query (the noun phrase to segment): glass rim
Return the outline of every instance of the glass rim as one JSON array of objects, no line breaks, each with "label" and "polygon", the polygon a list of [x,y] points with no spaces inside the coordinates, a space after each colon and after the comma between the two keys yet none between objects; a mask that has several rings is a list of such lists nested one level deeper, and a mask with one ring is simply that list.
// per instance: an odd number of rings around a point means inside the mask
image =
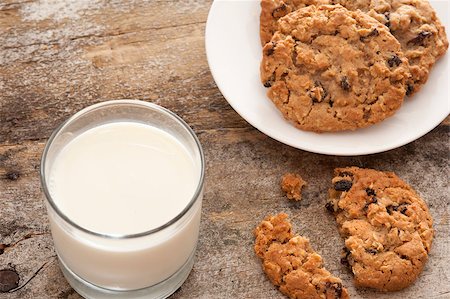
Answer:
[{"label": "glass rim", "polygon": [[[40,164],[40,181],[46,200],[59,217],[72,226],[88,234],[103,238],[114,239],[130,239],[148,236],[163,230],[175,223],[187,213],[198,200],[203,189],[205,173],[205,159],[202,147],[195,133],[189,125],[179,116],[168,109],[156,104],[140,100],[132,99],[121,99],[119,100],[108,100],[85,107],[71,116],[56,128],[52,133],[47,141],[42,154]],[[85,114],[110,105],[132,105],[154,110],[170,117],[187,130],[192,139],[195,141],[196,147],[200,156],[200,175],[196,189],[191,199],[184,209],[169,221],[153,229],[138,233],[128,234],[110,234],[100,233],[83,227],[76,223],[64,214],[58,207],[54,201],[48,189],[47,184],[45,166],[47,159],[47,155],[54,140],[62,130],[66,126]]]}]

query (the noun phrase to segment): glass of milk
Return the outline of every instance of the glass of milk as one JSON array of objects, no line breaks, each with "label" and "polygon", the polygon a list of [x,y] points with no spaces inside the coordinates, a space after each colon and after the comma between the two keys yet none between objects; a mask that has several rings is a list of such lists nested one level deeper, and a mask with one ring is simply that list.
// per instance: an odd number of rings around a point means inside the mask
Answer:
[{"label": "glass of milk", "polygon": [[104,102],[85,108],[71,117],[52,134],[44,150],[41,163],[41,181],[55,247],[63,274],[75,290],[86,298],[165,298],[178,289],[188,276],[193,266],[196,246],[198,240],[205,166],[203,153],[199,141],[189,126],[175,114],[157,105],[137,100],[118,100]]}]

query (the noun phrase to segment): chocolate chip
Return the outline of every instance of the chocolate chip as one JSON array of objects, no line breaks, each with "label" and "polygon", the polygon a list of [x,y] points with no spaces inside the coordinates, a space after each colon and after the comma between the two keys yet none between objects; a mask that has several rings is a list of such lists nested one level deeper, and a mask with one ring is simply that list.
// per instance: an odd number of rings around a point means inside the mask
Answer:
[{"label": "chocolate chip", "polygon": [[374,196],[376,195],[375,190],[374,190],[370,188],[366,188],[365,190],[367,195],[370,196]]},{"label": "chocolate chip", "polygon": [[19,277],[17,273],[13,270],[7,269],[2,269],[4,270],[0,270],[0,292],[7,292],[18,287],[19,279]]},{"label": "chocolate chip", "polygon": [[6,174],[6,178],[9,180],[14,181],[18,180],[20,176],[20,173],[15,171],[11,171]]},{"label": "chocolate chip", "polygon": [[406,90],[406,94],[407,96],[411,95],[414,90],[414,89],[413,85],[412,85],[408,83],[407,86]]},{"label": "chocolate chip", "polygon": [[387,62],[388,62],[389,67],[394,67],[394,66],[396,67],[400,65],[401,63],[402,65],[402,60],[396,55],[395,54],[390,57],[392,58],[389,58]]},{"label": "chocolate chip", "polygon": [[369,205],[374,204],[375,204],[379,201],[378,200],[376,197],[372,197],[369,201],[369,202],[365,204],[364,209],[366,212],[367,210],[369,206]]},{"label": "chocolate chip", "polygon": [[332,108],[334,104],[334,101],[331,100],[327,103],[329,103],[330,108]]},{"label": "chocolate chip", "polygon": [[347,180],[342,180],[340,181],[336,181],[338,182],[334,183],[334,189],[337,191],[348,191],[350,190],[352,186],[352,182]]},{"label": "chocolate chip", "polygon": [[400,213],[401,213],[405,215],[406,215],[407,209],[407,208],[408,207],[404,206],[400,209]]},{"label": "chocolate chip", "polygon": [[392,215],[392,212],[395,211],[396,211],[397,207],[396,207],[392,205],[388,205],[390,206],[386,206],[386,209],[389,215]]},{"label": "chocolate chip", "polygon": [[390,206],[386,206],[386,210],[389,215],[392,215],[393,207],[392,205],[388,205]]},{"label": "chocolate chip", "polygon": [[273,75],[264,83],[264,87],[269,88],[267,87],[271,87],[275,79],[275,74],[271,74]]},{"label": "chocolate chip", "polygon": [[391,13],[387,12],[384,14],[386,21],[385,26],[389,28],[390,28],[390,14]]},{"label": "chocolate chip", "polygon": [[403,203],[401,204],[396,206],[392,205],[387,206],[386,209],[390,216],[391,214],[392,216],[392,212],[394,211],[398,212],[399,210],[402,214],[406,215],[407,208],[408,204],[407,203]]},{"label": "chocolate chip", "polygon": [[273,55],[275,48],[276,44],[275,42],[271,42],[271,47],[267,48],[266,53],[267,56],[269,56]]},{"label": "chocolate chip", "polygon": [[344,172],[340,172],[338,175],[341,177],[350,176],[348,177],[353,177],[353,173],[346,171],[342,171]]},{"label": "chocolate chip", "polygon": [[351,86],[349,82],[348,83],[348,79],[345,75],[344,77],[342,77],[340,84],[342,89],[345,91],[349,91],[351,88]]},{"label": "chocolate chip", "polygon": [[328,212],[333,213],[335,212],[334,205],[333,203],[329,202],[327,202],[325,206],[325,208],[326,208]]},{"label": "chocolate chip", "polygon": [[367,37],[378,36],[379,36],[379,32],[375,27]]},{"label": "chocolate chip", "polygon": [[272,16],[275,18],[280,18],[287,14],[287,5],[284,3],[282,3],[279,7],[275,8],[272,12]]},{"label": "chocolate chip", "polygon": [[408,45],[424,46],[424,43],[427,38],[433,35],[433,33],[425,31],[421,32],[414,38],[408,41],[407,44]]},{"label": "chocolate chip", "polygon": [[408,256],[404,255],[399,256],[401,257],[401,259],[409,260]]},{"label": "chocolate chip", "polygon": [[398,211],[399,207],[400,206],[391,206],[391,210],[396,211]]},{"label": "chocolate chip", "polygon": [[371,254],[375,255],[379,252],[377,250],[372,248],[369,248],[365,250],[366,252]]}]

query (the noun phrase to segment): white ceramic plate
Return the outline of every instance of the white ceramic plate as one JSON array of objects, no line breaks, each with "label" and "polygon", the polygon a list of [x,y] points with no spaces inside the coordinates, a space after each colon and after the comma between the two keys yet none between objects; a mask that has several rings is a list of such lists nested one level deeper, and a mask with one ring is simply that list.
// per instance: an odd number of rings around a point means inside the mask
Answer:
[{"label": "white ceramic plate", "polygon": [[[299,130],[286,120],[266,95],[266,90],[260,82],[259,67],[261,56],[261,47],[259,37],[260,0],[215,0],[210,10],[206,27],[205,39],[207,56],[211,71],[218,87],[231,106],[248,122],[263,133],[285,144],[304,150],[317,153],[348,156],[369,154],[381,152],[402,146],[424,135],[438,125],[450,113],[449,87],[450,53],[440,59],[433,69],[426,85],[412,98],[406,99],[402,108],[393,116],[382,122],[371,127],[350,132],[316,134]],[[431,0],[432,4],[447,29],[447,36],[450,29],[450,4],[448,0]]]}]

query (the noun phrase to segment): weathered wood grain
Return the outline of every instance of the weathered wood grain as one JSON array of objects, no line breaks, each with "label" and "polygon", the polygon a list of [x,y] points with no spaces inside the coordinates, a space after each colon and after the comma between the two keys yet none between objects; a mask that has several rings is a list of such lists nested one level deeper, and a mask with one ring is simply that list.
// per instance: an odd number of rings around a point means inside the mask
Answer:
[{"label": "weathered wood grain", "polygon": [[[211,1],[196,0],[174,1],[115,1],[97,0],[62,1],[0,0],[0,268],[17,272],[20,278],[17,291],[0,293],[0,298],[81,298],[68,285],[58,267],[40,190],[39,175],[39,159],[46,140],[54,128],[71,114],[88,105],[109,99],[136,98],[161,104],[183,117],[197,132],[206,154],[207,172],[200,238],[193,271],[186,282],[171,298],[284,298],[269,282],[262,273],[260,263],[252,251],[252,229],[268,214],[284,211],[290,215],[296,231],[310,238],[314,247],[324,258],[328,268],[343,279],[353,298],[392,298],[392,294],[382,294],[367,290],[356,290],[352,285],[350,273],[338,263],[343,240],[338,235],[334,220],[323,208],[333,167],[353,165],[394,171],[417,189],[428,203],[435,221],[436,235],[429,261],[423,273],[412,287],[394,294],[395,298],[450,298],[449,269],[450,260],[449,133],[450,118],[424,137],[408,145],[385,153],[359,157],[332,157],[304,152],[276,142],[252,128],[233,111],[219,92],[209,72],[204,49],[204,26]],[[301,203],[291,203],[284,198],[278,186],[281,175],[289,171],[298,171],[309,183]]]},{"label": "weathered wood grain", "polygon": [[[335,157],[306,153],[281,144],[252,129],[239,129],[198,131],[207,159],[207,176],[200,239],[194,269],[187,281],[172,298],[283,298],[264,277],[259,262],[252,250],[253,239],[252,231],[258,222],[268,214],[283,211],[289,212],[297,231],[310,238],[313,245],[324,257],[326,264],[332,272],[342,277],[354,298],[390,298],[389,294],[380,294],[367,290],[356,290],[352,287],[351,276],[339,263],[338,257],[343,243],[337,232],[333,217],[327,214],[324,205],[333,167],[354,165],[394,171],[416,188],[429,204],[435,221],[436,237],[428,264],[417,282],[411,287],[396,294],[397,298],[446,298],[450,289],[446,279],[449,275],[450,249],[448,240],[450,232],[448,187],[449,160],[447,149],[442,146],[442,140],[448,138],[449,132],[448,127],[441,127],[417,141],[402,148],[385,153],[363,157]],[[44,268],[31,282],[18,292],[5,295],[5,298],[16,298],[63,297],[70,293],[70,288],[61,276],[55,261],[51,238],[39,189],[39,181],[37,168],[43,144],[30,141],[17,146],[0,146],[0,157],[3,163],[0,169],[1,185],[2,243],[13,244],[31,234],[28,238],[6,249],[0,257],[0,266],[16,268],[23,283],[45,264]],[[285,199],[278,187],[280,176],[287,171],[298,171],[309,183],[301,203],[291,203]],[[19,172],[18,180],[9,180],[5,174],[11,171]]]},{"label": "weathered wood grain", "polygon": [[[20,16],[20,6],[14,5],[11,10],[0,11],[0,18],[10,15],[8,24],[0,24],[0,44],[2,48],[0,58],[0,73],[2,93],[0,100],[0,126],[3,132],[0,136],[0,143],[15,143],[20,141],[45,139],[58,124],[84,106],[109,99],[132,98],[152,101],[168,108],[179,114],[195,128],[203,129],[243,127],[248,126],[223,100],[210,75],[205,55],[203,34],[209,5],[202,1],[180,1],[173,3],[165,1],[138,2],[135,6],[116,3],[119,8],[115,8],[113,2],[94,10],[86,10],[82,22],[75,20],[22,22]],[[197,9],[190,10],[191,6]]]}]

